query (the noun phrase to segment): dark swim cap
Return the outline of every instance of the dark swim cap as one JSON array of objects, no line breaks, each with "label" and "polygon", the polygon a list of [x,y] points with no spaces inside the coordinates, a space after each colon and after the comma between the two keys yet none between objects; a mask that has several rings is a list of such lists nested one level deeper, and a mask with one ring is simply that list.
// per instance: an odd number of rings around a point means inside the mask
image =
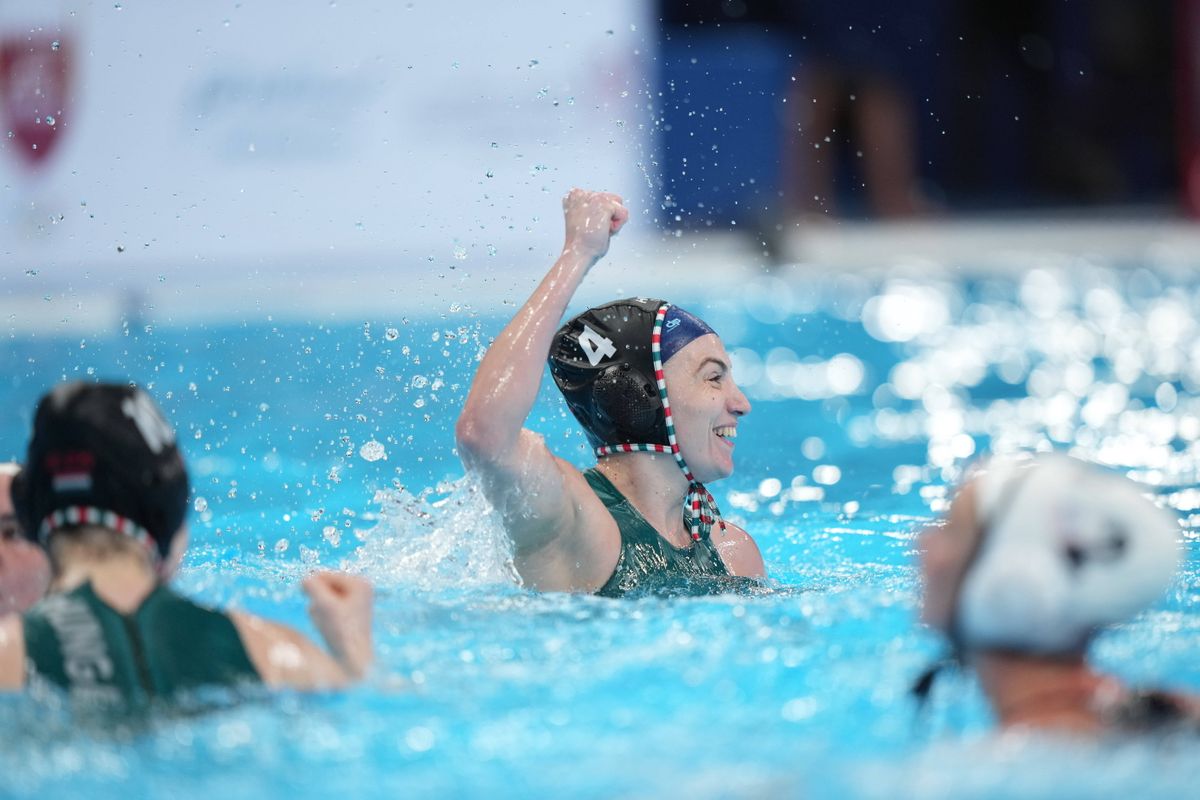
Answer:
[{"label": "dark swim cap", "polygon": [[58,385],[39,400],[24,468],[13,481],[13,502],[27,538],[45,545],[54,530],[84,525],[104,526],[138,539],[160,560],[168,554],[171,542],[185,521],[189,488],[188,476],[173,430],[151,398],[142,389],[127,385],[74,382]]},{"label": "dark swim cap", "polygon": [[660,361],[664,365],[680,350],[697,337],[715,333],[706,323],[681,308],[656,299],[628,298],[587,310],[567,322],[554,337],[549,358],[551,373],[571,410],[584,429],[593,448],[645,443],[670,446],[666,419],[655,372],[652,338],[660,308],[668,306],[661,326]]},{"label": "dark swim cap", "polygon": [[631,452],[671,453],[689,484],[685,505],[685,521],[694,540],[707,536],[714,522],[725,528],[714,498],[696,479],[683,458],[676,437],[663,369],[666,362],[696,337],[716,333],[696,316],[660,300],[629,298],[584,311],[561,328],[553,340],[549,359],[552,375],[572,411],[584,429],[598,457]]}]

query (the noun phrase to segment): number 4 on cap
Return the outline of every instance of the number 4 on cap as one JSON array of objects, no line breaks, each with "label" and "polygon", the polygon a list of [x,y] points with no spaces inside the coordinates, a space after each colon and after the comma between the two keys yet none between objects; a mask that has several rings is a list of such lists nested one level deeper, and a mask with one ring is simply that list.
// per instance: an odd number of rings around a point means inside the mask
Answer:
[{"label": "number 4 on cap", "polygon": [[590,364],[594,367],[605,357],[613,357],[617,353],[612,340],[602,336],[585,324],[582,332],[579,336],[578,341],[588,358]]}]

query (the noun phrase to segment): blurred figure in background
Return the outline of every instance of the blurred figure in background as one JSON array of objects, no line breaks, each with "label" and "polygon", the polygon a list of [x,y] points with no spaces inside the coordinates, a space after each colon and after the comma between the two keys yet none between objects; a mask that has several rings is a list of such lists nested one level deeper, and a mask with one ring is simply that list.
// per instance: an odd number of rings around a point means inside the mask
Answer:
[{"label": "blurred figure in background", "polygon": [[928,103],[929,60],[935,47],[941,3],[935,0],[901,3],[878,1],[847,3],[828,0],[806,0],[792,5],[793,29],[801,40],[804,54],[789,98],[789,134],[785,154],[785,195],[793,215],[844,214],[847,199],[861,191],[865,196],[867,213],[879,218],[909,217],[927,212],[929,206],[920,185],[918,118],[918,87],[923,86]]},{"label": "blurred figure in background", "polygon": [[867,212],[879,218],[922,214],[927,205],[919,184],[916,88],[930,79],[934,32],[938,29],[938,0],[899,4],[881,2],[835,3],[830,0],[661,0],[665,187],[680,209],[680,220],[691,224],[700,219],[764,227],[765,236],[775,236],[769,228],[798,216]]},{"label": "blurred figure in background", "polygon": [[[364,580],[336,573],[319,573],[305,581],[312,619],[329,647],[328,653],[292,629],[240,612],[224,613],[199,606],[168,588],[187,546],[188,474],[172,428],[147,394],[135,386],[76,382],[60,384],[39,401],[25,463],[11,486],[20,533],[46,550],[51,570],[50,594],[22,614],[12,613],[0,619],[0,688],[20,689],[36,681],[63,687],[76,699],[137,706],[211,686],[234,686],[253,683],[309,689],[338,687],[361,678],[372,661],[371,588]],[[27,598],[19,597],[9,603],[16,612]]]},{"label": "blurred figure in background", "polygon": [[1185,4],[1106,0],[1081,5],[1045,0],[1021,0],[1000,4],[918,0],[912,3],[757,0],[661,0],[659,133],[663,152],[663,222],[669,227],[734,227],[775,239],[796,220],[825,216],[901,219],[945,208],[954,211],[1173,203],[1184,180],[1179,155],[1194,162],[1200,114],[1191,64],[1200,59]]},{"label": "blurred figure in background", "polygon": [[25,539],[12,503],[11,490],[13,479],[21,469],[17,463],[0,463],[0,617],[14,613],[21,614],[44,595],[50,580],[49,561],[41,548]]},{"label": "blurred figure in background", "polygon": [[[947,636],[959,663],[975,671],[1001,727],[1021,726],[1079,734],[1097,734],[1109,731],[1149,731],[1200,724],[1200,704],[1195,697],[1163,691],[1135,691],[1094,670],[1086,657],[1091,641],[1102,627],[1127,620],[1157,601],[1171,583],[1180,561],[1179,528],[1172,516],[1146,499],[1132,481],[1057,454],[1021,462],[996,458],[962,484],[943,523],[929,527],[918,539],[924,587],[921,619]],[[922,700],[929,692],[938,666],[923,675],[914,690]]]}]

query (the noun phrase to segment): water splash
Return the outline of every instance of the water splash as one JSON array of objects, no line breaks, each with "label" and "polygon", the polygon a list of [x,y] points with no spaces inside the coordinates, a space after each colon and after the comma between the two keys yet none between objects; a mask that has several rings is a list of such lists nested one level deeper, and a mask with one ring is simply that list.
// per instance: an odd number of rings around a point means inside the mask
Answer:
[{"label": "water splash", "polygon": [[387,453],[383,444],[375,440],[370,440],[362,445],[359,450],[359,455],[365,460],[369,462],[374,462],[387,459]]},{"label": "water splash", "polygon": [[511,544],[496,515],[473,478],[467,476],[452,482],[444,482],[415,496],[406,489],[382,490],[375,496],[380,507],[378,524],[365,534],[368,541],[360,548],[358,566],[380,584],[400,584],[424,591],[434,591],[514,583],[518,580],[512,563]]}]

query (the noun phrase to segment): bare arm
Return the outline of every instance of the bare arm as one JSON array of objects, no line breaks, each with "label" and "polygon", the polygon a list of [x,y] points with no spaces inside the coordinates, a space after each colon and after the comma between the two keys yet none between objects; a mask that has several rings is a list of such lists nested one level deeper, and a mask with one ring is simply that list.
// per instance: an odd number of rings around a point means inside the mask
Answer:
[{"label": "bare arm", "polygon": [[21,617],[16,614],[9,614],[0,619],[0,691],[15,691],[24,688],[26,676],[25,659],[26,654]]},{"label": "bare arm", "polygon": [[303,585],[311,600],[309,613],[328,646],[328,653],[295,629],[240,612],[229,613],[250,659],[265,684],[272,687],[289,687],[304,690],[340,688],[361,679],[373,660],[371,628],[372,606],[372,591],[369,583],[361,578],[340,573],[322,572],[309,577]]},{"label": "bare arm", "polygon": [[715,526],[711,534],[714,543],[724,563],[731,574],[744,577],[762,578],[766,576],[765,566],[759,548],[752,538],[741,528],[731,523],[726,523],[726,530],[721,530]]},{"label": "bare arm", "polygon": [[536,290],[496,339],[481,362],[456,427],[457,444],[465,465],[480,477],[486,495],[500,513],[519,555],[540,549],[581,527],[579,518],[579,480],[567,480],[563,471],[573,469],[553,456],[540,437],[522,427],[535,402],[549,348],[568,303],[591,267],[607,252],[610,237],[622,227],[629,215],[617,195],[573,190],[563,201],[567,235],[562,253]]}]

